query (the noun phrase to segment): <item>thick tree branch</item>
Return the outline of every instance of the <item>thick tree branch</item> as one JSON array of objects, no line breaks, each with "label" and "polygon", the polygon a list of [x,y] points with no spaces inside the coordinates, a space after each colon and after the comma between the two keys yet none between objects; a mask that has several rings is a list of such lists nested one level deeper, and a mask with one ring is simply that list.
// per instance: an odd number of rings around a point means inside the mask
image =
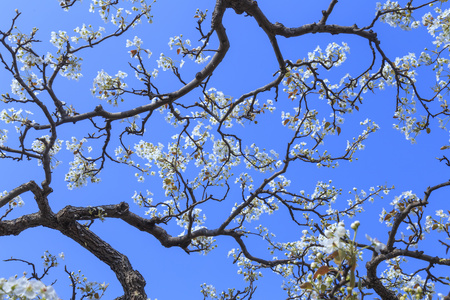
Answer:
[{"label": "thick tree branch", "polygon": [[0,236],[18,235],[22,232],[30,228],[38,227],[43,226],[51,227],[52,222],[42,216],[42,213],[38,212],[32,214],[24,215],[18,218],[12,220],[8,220],[0,221]]},{"label": "thick tree branch", "polygon": [[144,289],[145,285],[145,281],[141,274],[133,268],[127,257],[113,248],[112,246],[101,239],[90,230],[77,222],[74,221],[65,223],[57,228],[61,233],[67,236],[76,242],[109,266],[116,275],[124,290],[124,296],[120,299],[139,300],[147,299],[146,293]]}]

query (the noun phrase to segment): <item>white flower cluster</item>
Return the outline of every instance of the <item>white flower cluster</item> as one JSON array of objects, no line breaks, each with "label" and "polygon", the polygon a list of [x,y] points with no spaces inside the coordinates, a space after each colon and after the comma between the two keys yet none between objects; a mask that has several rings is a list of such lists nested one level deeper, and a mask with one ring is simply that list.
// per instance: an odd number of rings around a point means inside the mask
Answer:
[{"label": "white flower cluster", "polygon": [[135,203],[141,207],[145,205],[151,205],[153,201],[153,198],[150,197],[153,196],[153,193],[148,190],[145,192],[147,193],[145,197],[140,193],[138,194],[136,190],[134,194],[132,197],[132,198],[134,202]]},{"label": "white flower cluster", "polygon": [[[134,162],[130,155],[134,154],[147,161],[141,170],[142,175],[135,173],[139,181],[143,181],[143,173],[156,174],[149,171],[153,165],[157,167],[166,196],[171,198],[157,207],[151,207],[151,202],[147,202],[147,197],[137,192],[133,196],[133,200],[139,205],[145,206],[150,204],[150,208],[146,213],[152,216],[167,216],[183,210],[181,199],[187,199],[184,191],[179,189],[180,182],[177,174],[184,172],[190,162],[194,161],[199,171],[197,177],[189,179],[189,184],[193,191],[204,185],[206,181],[209,186],[224,186],[224,182],[232,175],[231,168],[240,164],[242,159],[237,155],[240,151],[239,141],[233,138],[221,138],[217,139],[210,133],[212,126],[198,122],[189,134],[177,135],[172,137],[176,142],[168,144],[167,151],[162,144],[153,144],[149,142],[141,141],[135,145],[133,150],[125,150],[121,147],[116,149],[117,160],[134,166],[141,166]],[[256,148],[249,156],[257,157],[259,165],[251,166],[256,169],[265,167],[260,165],[272,163],[273,157],[278,155],[273,151],[268,154]],[[272,212],[276,206],[270,200],[271,208],[262,202],[258,206],[242,213],[250,219],[255,219],[262,212]],[[176,119],[172,115],[168,121],[176,127]],[[186,215],[181,214],[177,218],[185,219]],[[242,179],[250,182],[251,178]],[[210,243],[208,240],[201,243]],[[184,150],[189,149],[188,153]]]},{"label": "white flower cluster", "polygon": [[204,214],[200,215],[202,211],[202,209],[198,208],[194,208],[196,209],[193,209],[191,214],[187,213],[183,214],[181,217],[177,218],[177,225],[184,229],[182,233],[179,234],[179,236],[186,234],[186,231],[189,227],[191,220],[193,221],[192,231],[194,231],[205,227],[201,225],[206,221],[206,215]]},{"label": "white flower cluster", "polygon": [[[59,74],[65,78],[70,79],[77,80],[83,76],[81,72],[81,64],[82,58],[78,58],[78,57],[72,54],[68,54],[63,64],[60,68]],[[48,53],[46,57],[46,62],[48,62],[53,69],[56,69],[58,63],[62,61],[63,54],[56,58],[57,62],[54,61],[55,57],[52,54]]]},{"label": "white flower cluster", "polygon": [[66,45],[70,38],[69,37],[66,31],[61,31],[61,30],[57,32],[51,32],[51,36],[50,43],[58,49],[57,53],[59,53],[64,50],[65,50]]},{"label": "white flower cluster", "polygon": [[269,171],[273,171],[278,168],[282,165],[282,161],[278,160],[279,154],[273,149],[268,152],[264,149],[261,149],[254,143],[250,145],[250,149],[248,146],[244,150],[246,157],[245,164],[246,162],[246,168],[251,169],[257,170],[262,173]]},{"label": "white flower cluster", "polygon": [[364,211],[363,204],[367,201],[374,202],[375,196],[377,196],[383,199],[384,195],[388,195],[391,189],[395,187],[389,188],[386,186],[380,186],[376,187],[369,187],[369,193],[361,189],[360,191],[355,187],[348,193],[354,195],[354,199],[348,199],[347,202],[349,209],[346,213],[347,216],[351,218],[355,216],[356,214]]},{"label": "white flower cluster", "polygon": [[[40,138],[33,141],[32,146],[33,151],[37,153],[42,154],[45,150],[50,140],[50,136],[49,135],[45,135]],[[63,140],[61,140],[57,139],[52,148],[50,149],[49,154],[52,159],[53,164],[52,162],[51,168],[54,169],[62,162],[53,158],[61,149],[61,146],[63,142]],[[38,166],[42,165],[42,161],[39,158],[38,162]],[[45,143],[42,141],[45,140]]]},{"label": "white flower cluster", "polygon": [[[58,65],[60,68],[60,75],[69,79],[73,79],[77,80],[82,77],[81,70],[81,64],[82,58],[80,58],[71,53],[66,53],[69,42],[69,40],[76,42],[80,39],[85,39],[89,40],[89,37],[94,38],[96,35],[97,39],[101,33],[99,32],[95,32],[91,34],[87,33],[87,28],[83,28],[81,29],[77,28],[74,30],[82,36],[78,37],[69,37],[66,31],[52,32],[50,41],[57,49],[57,53],[59,56],[57,57],[50,53],[47,53],[44,61],[54,69],[56,69]],[[69,50],[74,50],[71,45]]]},{"label": "white flower cluster", "polygon": [[[241,210],[239,216],[234,219],[234,222],[240,224],[242,223],[242,217],[244,215],[245,221],[249,223],[253,221],[259,220],[260,216],[264,214],[272,214],[279,209],[278,201],[272,197],[264,200],[260,199],[256,199],[252,201],[251,205],[246,206],[245,208]],[[235,211],[238,206],[236,202],[235,205],[230,212],[232,213]]]},{"label": "white flower cluster", "polygon": [[399,196],[395,196],[394,200],[390,203],[395,209],[399,209],[400,210],[404,209],[404,206],[407,202],[408,203],[419,200],[419,197],[410,190],[410,191],[401,192],[403,193]]},{"label": "white flower cluster", "polygon": [[164,147],[165,146],[160,143],[157,144],[159,145],[154,145],[151,143],[141,140],[139,143],[134,146],[135,152],[139,157],[147,160],[150,162],[155,161],[153,162],[158,162],[163,157],[163,153],[162,151]]},{"label": "white flower cluster", "polygon": [[442,210],[437,210],[435,214],[438,218],[439,219],[435,219],[431,216],[429,214],[426,218],[425,229],[427,233],[429,233],[433,230],[435,230],[438,232],[448,232],[448,228],[450,223],[450,213],[448,212],[446,213]]},{"label": "white flower cluster", "polygon": [[[191,41],[188,39],[183,40],[183,36],[181,33],[179,36],[171,37],[168,44],[171,50],[175,47],[177,48],[177,54],[184,53],[182,54],[187,54],[187,55],[190,59],[195,61],[195,63],[200,64],[206,62],[210,59],[210,56],[205,56],[201,46],[197,46],[196,48],[191,48]],[[184,60],[181,60],[180,67],[182,67],[184,63]],[[204,40],[201,41],[204,43]]]},{"label": "white flower cluster", "polygon": [[16,79],[12,79],[11,88],[11,90],[13,94],[18,96],[20,100],[26,100],[27,98],[27,97],[24,92],[25,88],[22,86],[21,85]]},{"label": "white flower cluster", "polygon": [[[91,157],[85,157],[80,154],[84,151],[82,145],[88,141],[85,138],[79,141],[74,137],[72,137],[72,144],[70,141],[66,141],[66,148],[74,154],[74,160],[70,164],[69,172],[65,176],[65,181],[69,182],[67,186],[69,189],[78,188],[87,185],[88,179],[89,179],[91,183],[96,183],[100,182],[100,178],[97,177],[97,170],[95,162],[91,161]],[[92,147],[88,147],[88,152],[92,151]]]},{"label": "white flower cluster", "polygon": [[272,100],[268,100],[261,105],[258,99],[249,98],[241,99],[234,99],[230,96],[226,96],[222,91],[219,91],[215,88],[209,88],[203,99],[202,104],[208,107],[210,116],[204,116],[208,118],[211,125],[217,125],[219,121],[224,121],[223,125],[227,128],[230,128],[237,124],[244,126],[246,120],[253,122],[257,114],[261,114],[267,111],[272,112],[276,109]]},{"label": "white flower cluster", "polygon": [[128,76],[127,73],[123,72],[119,70],[117,74],[113,77],[103,70],[97,72],[98,73],[93,82],[93,87],[90,92],[98,98],[98,99],[105,100],[110,104],[117,106],[118,104],[118,100],[123,101],[120,97],[124,92],[126,87],[128,86],[123,79]]},{"label": "white flower cluster", "polygon": [[[283,85],[288,86],[282,90],[287,93],[292,100],[305,96],[305,93],[309,92],[311,87],[307,86],[308,83],[314,86],[315,79],[313,69],[316,69],[321,66],[326,69],[339,66],[344,63],[350,50],[350,49],[346,43],[339,45],[336,43],[329,43],[324,53],[319,45],[313,52],[308,52],[308,59],[299,59],[296,63],[301,65],[288,68],[289,72],[285,74],[285,78],[283,81]],[[331,90],[337,90],[343,83],[342,79],[340,84],[329,84],[329,80],[325,78],[317,85],[320,86],[319,93],[320,98],[326,98],[333,101],[333,94],[326,91]],[[339,102],[339,104],[344,105],[344,102]],[[350,95],[357,95],[353,93]]]},{"label": "white flower cluster", "polygon": [[422,24],[427,27],[429,34],[436,38],[435,39],[434,43],[438,48],[442,47],[443,48],[447,47],[450,43],[450,25],[448,21],[450,17],[450,9],[443,10],[436,6],[435,11],[436,15],[434,16],[430,13],[425,14],[422,18]]},{"label": "white flower cluster", "polygon": [[[331,123],[325,119],[319,120],[317,111],[313,109],[306,111],[302,116],[298,108],[294,108],[295,114],[283,111],[281,115],[282,124],[292,130],[298,132],[298,136],[302,137],[301,142],[294,143],[289,154],[307,162],[316,163],[318,167],[324,166],[334,168],[338,166],[338,162],[325,150],[321,153],[318,146],[323,144],[327,135],[341,134],[341,129],[339,125],[343,123],[343,118],[336,117],[336,126],[331,126]],[[363,141],[367,139],[370,134],[378,130],[380,126],[367,119],[359,124],[366,127],[364,131],[357,138],[353,138],[353,142],[347,141],[347,145],[345,157],[351,162],[356,150],[363,150],[364,146]],[[307,147],[308,143],[303,138],[309,136],[312,140],[312,146]]]},{"label": "white flower cluster", "polygon": [[369,134],[375,132],[381,128],[375,122],[368,119],[364,119],[366,120],[360,122],[360,126],[361,125],[366,127],[363,131],[357,138],[353,138],[353,142],[347,141],[347,144],[346,151],[351,151],[352,154],[357,150],[355,149],[362,150],[366,147],[365,146],[362,142],[367,139]]},{"label": "white flower cluster", "polygon": [[208,284],[204,283],[201,286],[201,292],[205,298],[217,299],[216,291],[215,287],[211,285],[206,285]]},{"label": "white flower cluster", "polygon": [[[10,200],[9,205],[10,208],[18,207],[22,207],[24,205],[24,201],[22,199],[20,195]],[[8,195],[8,193],[7,191],[3,191],[3,193],[0,193],[0,197],[4,197],[4,196]]]},{"label": "white flower cluster", "polygon": [[[178,202],[179,197],[185,197],[184,193],[179,193],[176,180],[176,172],[179,171],[184,172],[190,159],[190,156],[184,156],[181,150],[176,143],[169,143],[167,150],[167,152],[163,152],[164,146],[160,143],[157,145],[147,142],[141,140],[139,143],[134,146],[135,151],[133,152],[139,157],[148,161],[145,165],[147,168],[143,171],[147,173],[153,164],[159,168],[159,175],[162,180],[163,188],[165,191],[166,196],[172,195],[170,196]],[[169,208],[165,210],[164,214],[170,214],[172,209],[179,203],[169,200],[168,205]],[[134,161],[130,160],[129,158],[119,158],[120,162],[126,159],[127,164],[134,165]],[[155,215],[157,210],[156,208],[150,208],[149,214]],[[145,179],[138,177],[139,182]],[[156,173],[152,172],[150,173],[153,175]]]},{"label": "white flower cluster", "polygon": [[324,235],[319,237],[320,244],[323,246],[323,252],[330,254],[337,250],[345,247],[346,245],[342,239],[343,238],[349,235],[349,231],[345,229],[345,225],[342,221],[337,224],[332,224],[329,228],[325,230]]},{"label": "white flower cluster", "polygon": [[408,261],[403,257],[396,257],[386,261],[388,268],[384,270],[381,276],[388,283],[387,286],[388,288],[395,289],[399,295],[399,299],[403,300],[412,299],[424,299],[425,297],[423,287],[425,287],[427,291],[427,295],[430,296],[429,299],[433,298],[431,297],[435,292],[435,286],[433,282],[429,280],[425,280],[417,273],[409,275],[407,272],[402,269],[402,264],[407,264]]},{"label": "white flower cluster", "polygon": [[12,123],[17,122],[21,123],[23,125],[29,122],[30,122],[28,116],[33,114],[33,113],[27,110],[23,111],[22,109],[16,110],[12,107],[8,109],[3,109],[0,113],[0,120],[8,124]]},{"label": "white flower cluster", "polygon": [[42,65],[44,62],[43,58],[39,56],[34,52],[32,50],[33,43],[31,42],[32,36],[34,36],[38,30],[37,28],[33,28],[31,34],[29,35],[19,32],[10,34],[8,37],[8,41],[15,44],[21,47],[12,46],[13,49],[16,50],[16,59],[23,64],[20,70],[23,71],[29,71],[33,67],[38,65]]},{"label": "white flower cluster", "polygon": [[40,281],[32,279],[33,280],[28,280],[24,277],[19,278],[13,277],[8,278],[10,279],[0,278],[0,296],[3,299],[34,299],[57,300],[59,299],[53,287],[51,286],[47,286]]},{"label": "white flower cluster", "polygon": [[[425,129],[427,122],[427,117],[422,115],[421,116],[417,116],[415,93],[413,85],[416,81],[417,72],[416,69],[421,66],[431,64],[431,58],[427,53],[422,52],[418,60],[413,52],[401,57],[397,57],[394,63],[396,68],[395,72],[390,65],[385,65],[382,71],[384,80],[379,82],[379,87],[385,83],[391,86],[397,86],[397,80],[399,80],[402,86],[402,90],[405,92],[405,96],[398,98],[400,99],[394,117],[398,121],[393,126],[404,134],[406,139],[411,141],[411,143],[415,143],[415,139],[420,132]],[[441,58],[437,59],[434,67],[436,71],[437,80],[439,85],[438,90],[448,83],[439,81],[439,77],[442,71],[443,65],[450,62],[449,60]],[[439,101],[443,102],[442,96],[438,93],[436,96]],[[396,72],[402,74],[403,76],[397,77]]]},{"label": "white flower cluster", "polygon": [[8,135],[7,137],[8,130],[4,129],[0,129],[0,146],[3,146],[6,142],[8,138]]},{"label": "white flower cluster", "polygon": [[133,40],[134,41],[132,41],[128,39],[127,39],[126,43],[126,47],[130,47],[133,46],[137,48],[138,49],[140,49],[142,44],[143,44],[143,42],[139,37],[135,36]]},{"label": "white flower cluster", "polygon": [[256,280],[264,275],[259,271],[256,265],[252,264],[252,261],[247,258],[243,255],[241,255],[240,250],[235,248],[228,252],[228,257],[232,256],[233,257],[235,262],[237,262],[237,266],[239,267],[238,274],[240,274],[244,276],[244,281]]},{"label": "white flower cluster", "polygon": [[[397,27],[398,26],[404,30],[411,30],[411,28],[416,28],[420,25],[420,21],[413,21],[412,14],[412,10],[404,9],[402,11],[401,7],[397,1],[391,1],[389,0],[383,4],[379,3],[376,4],[376,9],[377,13],[381,12],[382,13],[380,20],[383,22],[388,24],[393,27]],[[384,13],[384,12],[392,10],[392,12]]]},{"label": "white flower cluster", "polygon": [[109,284],[105,283],[101,283],[93,281],[89,281],[87,277],[78,270],[78,272],[70,272],[70,276],[73,281],[76,285],[76,289],[78,289],[81,295],[80,299],[101,299],[104,295],[105,292],[109,285]]},{"label": "white flower cluster", "polygon": [[[132,20],[133,22],[132,27],[134,27],[140,23],[141,23],[141,18],[134,20],[133,12],[141,14],[147,18],[149,23],[152,23],[152,15],[150,14],[151,8],[151,4],[149,5],[146,0],[130,0],[132,5],[130,9],[118,8],[116,6],[117,2],[109,0],[92,0],[89,11],[94,13],[97,9],[102,20],[106,23],[110,22],[121,29],[124,29],[131,23],[126,20]],[[135,3],[140,3],[140,6],[134,6]]]},{"label": "white flower cluster", "polygon": [[[130,149],[125,150],[120,146],[115,149],[115,153],[116,159],[120,162],[131,166],[135,166],[140,167],[140,164],[136,164],[134,160],[131,159],[131,156],[134,152]],[[146,164],[144,165],[148,167],[148,169],[152,167],[151,166],[150,164]]]},{"label": "white flower cluster", "polygon": [[386,248],[386,245],[378,240],[377,238],[372,238],[368,235],[366,233],[366,237],[371,243],[372,247],[374,247],[375,251],[379,253],[380,253],[380,251]]},{"label": "white flower cluster", "polygon": [[135,36],[133,40],[134,41],[127,39],[126,43],[126,47],[135,47],[137,48],[129,51],[127,52],[131,54],[130,55],[131,57],[135,57],[138,58],[140,54],[140,51],[145,51],[143,52],[147,53],[149,59],[151,57],[152,53],[149,49],[142,49],[141,46],[143,43],[143,42],[139,37]]},{"label": "white flower cluster", "polygon": [[161,52],[159,59],[157,60],[156,61],[158,65],[158,68],[162,68],[163,71],[170,70],[174,68],[174,64],[173,60],[169,57],[166,56],[162,53]]},{"label": "white flower cluster", "polygon": [[[412,87],[417,75],[416,69],[421,66],[426,66],[433,65],[433,70],[436,75],[436,85],[432,88],[435,93],[434,98],[441,102],[441,106],[445,112],[448,108],[442,92],[447,90],[448,80],[440,78],[443,72],[447,73],[450,60],[440,53],[450,45],[450,26],[448,21],[450,17],[450,9],[443,9],[439,7],[434,8],[434,11],[425,13],[421,18],[421,22],[415,19],[412,15],[414,11],[407,6],[403,7],[397,2],[388,0],[385,4],[377,3],[377,13],[381,16],[380,20],[394,27],[398,26],[404,30],[408,30],[419,27],[421,24],[428,29],[428,33],[434,38],[433,44],[436,45],[436,50],[431,50],[425,49],[428,53],[422,52],[417,60],[413,52],[401,58],[396,58],[395,65],[398,69],[395,73],[391,66],[385,64],[383,70],[383,75],[384,79],[379,82],[380,89],[386,83],[389,85],[396,85],[398,79],[402,85],[402,90],[406,92],[406,96],[400,98],[398,109],[394,117],[399,121],[393,127],[405,134],[406,139],[414,143],[417,135],[424,130],[428,133],[430,132],[426,116],[414,116],[416,109],[415,92]],[[438,120],[442,127],[448,118]],[[399,72],[404,76],[398,76]],[[432,58],[430,54],[436,57]],[[432,7],[433,3],[428,6]]]},{"label": "white flower cluster", "polygon": [[[22,48],[18,49],[16,57],[23,65],[20,70],[23,71],[29,70],[33,67],[37,65],[41,65],[45,62],[44,61],[41,57],[38,56],[34,53],[30,51],[31,47],[31,42],[29,48],[26,49]],[[40,80],[40,83],[42,83],[42,80]]]},{"label": "white flower cluster", "polygon": [[[321,46],[317,46],[315,50],[308,53],[308,61],[323,64],[326,68],[330,68],[333,66],[339,66],[346,61],[346,53],[350,53],[350,49],[348,45],[344,42],[340,45],[334,42],[327,45],[325,52],[322,52]],[[318,65],[313,65],[316,66]]]},{"label": "white flower cluster", "polygon": [[181,49],[185,50],[185,49],[187,50],[186,46],[191,46],[191,41],[188,39],[187,39],[183,41],[182,39],[183,35],[181,33],[180,36],[170,37],[169,43],[168,44],[171,50],[172,50],[174,46],[180,47]]},{"label": "white flower cluster", "polygon": [[81,40],[83,40],[87,42],[92,42],[94,41],[102,38],[102,32],[106,32],[104,27],[98,27],[100,28],[96,31],[93,30],[92,25],[87,25],[87,27],[84,23],[80,29],[80,27],[76,27],[73,31],[80,35],[71,37],[71,41],[77,43]]},{"label": "white flower cluster", "polygon": [[393,217],[400,211],[404,210],[407,205],[412,202],[420,200],[418,196],[410,191],[405,191],[399,196],[395,196],[393,201],[389,204],[394,208],[389,212],[388,213],[384,207],[382,210],[379,220],[382,224],[384,222],[387,226],[392,227],[393,225]]}]

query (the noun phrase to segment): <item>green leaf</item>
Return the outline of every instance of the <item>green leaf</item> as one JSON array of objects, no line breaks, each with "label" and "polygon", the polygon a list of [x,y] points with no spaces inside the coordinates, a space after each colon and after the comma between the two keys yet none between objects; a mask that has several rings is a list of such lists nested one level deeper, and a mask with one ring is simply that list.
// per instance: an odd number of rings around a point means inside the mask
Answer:
[{"label": "green leaf", "polygon": [[300,288],[305,289],[312,289],[313,287],[313,286],[310,282],[306,282],[302,284],[301,283]]}]

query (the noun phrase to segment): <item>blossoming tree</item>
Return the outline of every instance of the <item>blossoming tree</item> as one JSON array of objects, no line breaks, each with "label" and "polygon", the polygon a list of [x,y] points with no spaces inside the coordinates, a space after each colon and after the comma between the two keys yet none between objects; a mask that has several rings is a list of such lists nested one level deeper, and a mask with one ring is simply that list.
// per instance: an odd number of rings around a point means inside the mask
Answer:
[{"label": "blossoming tree", "polygon": [[[315,174],[347,164],[358,165],[357,159],[366,142],[380,129],[375,116],[364,108],[368,97],[388,97],[389,112],[401,139],[420,144],[420,137],[446,128],[450,114],[446,98],[449,90],[450,9],[445,0],[371,3],[372,13],[365,18],[336,23],[340,2],[331,0],[321,10],[308,13],[317,17],[316,22],[306,23],[297,17],[291,27],[270,18],[272,3],[260,3],[250,0],[216,0],[214,5],[192,11],[196,30],[170,37],[168,49],[155,58],[152,53],[153,41],[146,28],[151,28],[159,3],[146,0],[60,0],[55,5],[79,18],[81,10],[100,16],[89,25],[82,22],[71,32],[60,30],[45,34],[34,27],[29,33],[19,28],[20,20],[28,17],[16,10],[8,26],[0,29],[0,60],[2,66],[0,148],[3,177],[10,161],[34,161],[39,170],[31,181],[25,169],[19,185],[9,188],[0,195],[0,236],[11,236],[41,226],[55,231],[75,242],[112,269],[123,291],[122,299],[145,299],[152,296],[152,289],[146,289],[146,279],[128,257],[99,236],[93,223],[103,222],[106,227],[114,219],[127,224],[130,232],[141,231],[167,248],[180,248],[180,255],[196,252],[207,254],[224,240],[230,241],[229,254],[247,285],[220,291],[207,282],[201,284],[201,295],[206,299],[262,299],[256,288],[262,275],[272,273],[282,278],[287,299],[361,299],[365,297],[388,299],[430,299],[449,290],[448,260],[450,211],[447,204],[441,204],[440,209],[429,209],[450,183],[443,175],[440,182],[428,182],[426,191],[405,191],[391,197],[394,182],[363,189],[350,188],[351,200],[331,181],[318,181],[310,193],[304,191],[298,174]],[[229,86],[235,72],[242,72],[237,64],[225,75],[228,54],[234,52],[229,33],[235,29],[225,21],[228,15],[248,16],[268,42],[271,57],[258,57],[258,63],[274,68],[256,84],[250,80],[261,75],[249,70],[249,83],[239,83],[240,93]],[[50,270],[58,264],[56,256],[46,252],[44,259],[45,273],[0,278],[0,295],[8,299],[57,299],[64,286],[62,278],[55,287],[45,281]],[[94,189],[102,185],[101,176],[110,172],[124,178],[131,169],[139,184],[137,189],[123,185],[130,198],[117,201],[106,194],[98,204],[98,195],[91,193],[86,206],[58,204],[54,193],[70,193],[87,185]],[[101,298],[108,285],[87,281],[81,274],[66,269],[72,297]],[[390,43],[381,43],[394,30],[404,34],[425,33],[428,37],[411,40],[420,52],[390,56]],[[107,64],[99,64],[94,74],[82,73],[83,59],[94,64],[105,52],[117,49],[126,54],[122,66],[118,59]],[[364,232],[366,216],[374,214],[369,202],[383,203],[375,213],[381,222],[377,234]],[[362,63],[346,65],[351,43],[363,43],[367,49],[357,51]],[[70,95],[78,92],[78,86],[69,83],[89,79],[91,87],[82,100]],[[309,44],[308,36],[335,38],[323,47]],[[273,234],[280,222],[287,229],[280,240]],[[287,41],[297,43],[310,50],[293,52]],[[21,206],[35,201],[37,211],[27,213]],[[441,154],[440,163],[450,165],[449,159]],[[450,146],[443,141],[440,146],[443,154]],[[22,258],[10,258],[19,261],[34,264]],[[377,29],[391,25],[391,31]],[[421,82],[418,73],[428,75]]]}]

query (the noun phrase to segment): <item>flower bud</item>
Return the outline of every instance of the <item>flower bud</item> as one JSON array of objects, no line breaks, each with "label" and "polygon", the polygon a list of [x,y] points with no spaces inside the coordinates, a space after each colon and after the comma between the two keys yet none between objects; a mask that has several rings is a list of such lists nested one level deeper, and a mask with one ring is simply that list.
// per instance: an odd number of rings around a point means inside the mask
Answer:
[{"label": "flower bud", "polygon": [[356,221],[351,224],[351,228],[356,231],[360,225],[360,222],[358,221]]}]

